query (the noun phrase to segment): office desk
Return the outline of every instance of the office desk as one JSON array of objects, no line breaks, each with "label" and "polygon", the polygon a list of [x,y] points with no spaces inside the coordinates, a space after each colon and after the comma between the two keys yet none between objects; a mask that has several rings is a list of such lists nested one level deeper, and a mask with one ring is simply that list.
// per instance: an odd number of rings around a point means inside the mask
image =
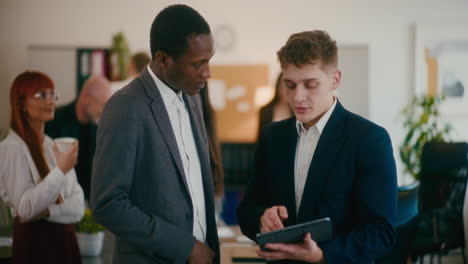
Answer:
[{"label": "office desk", "polygon": [[[221,264],[232,264],[234,258],[241,259],[247,259],[252,260],[257,263],[265,263],[262,259],[257,256],[256,251],[258,248],[258,246],[241,234],[239,226],[227,226],[229,227],[217,228],[221,231],[220,234],[220,244]],[[231,235],[226,234],[226,228],[227,228],[231,231]]]}]

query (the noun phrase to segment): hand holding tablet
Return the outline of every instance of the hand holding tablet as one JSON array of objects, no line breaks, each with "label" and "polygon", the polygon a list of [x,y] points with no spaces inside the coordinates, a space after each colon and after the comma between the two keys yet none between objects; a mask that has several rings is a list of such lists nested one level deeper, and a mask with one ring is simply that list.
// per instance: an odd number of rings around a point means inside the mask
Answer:
[{"label": "hand holding tablet", "polygon": [[291,226],[285,228],[270,232],[262,233],[257,234],[256,240],[258,244],[262,250],[269,250],[264,247],[266,243],[298,243],[302,241],[306,233],[310,233],[313,240],[318,243],[326,241],[332,239],[332,228],[330,219],[327,217]]}]

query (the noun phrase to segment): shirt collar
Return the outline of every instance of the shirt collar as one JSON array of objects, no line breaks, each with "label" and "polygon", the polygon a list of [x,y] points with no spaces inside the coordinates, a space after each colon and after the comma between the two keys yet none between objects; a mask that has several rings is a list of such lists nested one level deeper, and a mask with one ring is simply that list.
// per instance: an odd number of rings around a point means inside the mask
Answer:
[{"label": "shirt collar", "polygon": [[[320,134],[322,133],[332,113],[335,108],[337,101],[336,97],[333,98],[334,101],[331,107],[327,111],[318,121],[315,125],[316,126],[319,133]],[[302,122],[301,122],[296,119],[296,127],[298,135],[301,135],[301,131],[306,130]]]},{"label": "shirt collar", "polygon": [[[51,139],[48,135],[44,134],[43,146],[52,148],[54,144],[54,140]],[[10,127],[8,136],[10,136],[10,135],[17,140],[21,141],[22,142],[26,145],[25,141],[11,128]]]},{"label": "shirt collar", "polygon": [[166,106],[168,105],[172,105],[176,104],[177,100],[181,100],[178,102],[182,102],[183,106],[184,105],[184,101],[182,95],[182,91],[179,91],[177,94],[156,76],[148,65],[147,68],[150,75],[154,81],[161,95]]}]

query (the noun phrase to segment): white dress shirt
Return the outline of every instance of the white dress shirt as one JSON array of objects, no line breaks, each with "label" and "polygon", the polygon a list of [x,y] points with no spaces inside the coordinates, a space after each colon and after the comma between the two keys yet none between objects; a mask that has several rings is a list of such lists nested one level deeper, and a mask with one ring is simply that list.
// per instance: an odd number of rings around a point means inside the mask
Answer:
[{"label": "white dress shirt", "polygon": [[298,136],[296,149],[294,178],[295,182],[295,191],[296,213],[297,215],[299,211],[304,189],[308,174],[311,162],[313,158],[315,150],[321,134],[331,115],[336,105],[336,98],[334,98],[334,102],[330,108],[319,120],[316,124],[308,129],[305,128],[303,123],[296,121],[296,125]]},{"label": "white dress shirt", "polygon": [[[13,216],[17,215],[27,221],[34,217],[47,208],[49,209],[50,216],[46,220],[53,222],[66,224],[78,222],[84,216],[84,200],[82,188],[78,184],[75,171],[72,168],[66,175],[58,168],[53,151],[54,141],[45,135],[43,144],[45,160],[51,170],[45,178],[41,179],[28,148],[26,144],[11,128],[8,135],[0,144],[0,196],[3,200],[12,210]],[[62,204],[54,204],[60,193],[64,201]]]},{"label": "white dress shirt", "polygon": [[161,95],[167,111],[177,143],[180,156],[182,160],[184,171],[192,202],[193,210],[193,234],[198,241],[205,242],[206,236],[206,219],[205,200],[200,162],[193,134],[189,115],[181,92],[176,93],[171,89],[156,76],[148,66],[148,70],[154,81]]}]

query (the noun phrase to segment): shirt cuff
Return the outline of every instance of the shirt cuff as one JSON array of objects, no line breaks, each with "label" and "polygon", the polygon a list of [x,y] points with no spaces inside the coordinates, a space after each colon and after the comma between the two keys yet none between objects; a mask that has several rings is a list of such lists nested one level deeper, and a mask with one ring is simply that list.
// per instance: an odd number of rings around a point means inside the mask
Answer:
[{"label": "shirt cuff", "polygon": [[[63,183],[65,180],[65,176],[61,170],[57,167],[55,167],[55,168],[51,170],[49,174],[49,175],[43,180],[58,186],[55,188],[60,188],[60,186],[64,184]],[[53,204],[48,207],[49,211],[49,217],[53,217],[61,214],[61,209],[59,204],[55,204],[55,200]],[[61,195],[61,192],[58,193]],[[62,194],[62,198],[64,198],[63,196]]]},{"label": "shirt cuff", "polygon": [[60,205],[54,203],[53,205],[52,203],[52,205],[48,207],[49,211],[49,218],[55,217],[60,215],[60,211],[61,211]]},{"label": "shirt cuff", "polygon": [[61,169],[57,167],[53,169],[49,172],[49,174],[42,180],[53,184],[57,184],[58,183],[61,185],[65,179],[65,174],[60,170]]},{"label": "shirt cuff", "polygon": [[59,167],[58,166],[54,168],[51,172],[54,171],[58,171],[56,172],[55,173],[60,176],[65,176],[65,175]]}]

